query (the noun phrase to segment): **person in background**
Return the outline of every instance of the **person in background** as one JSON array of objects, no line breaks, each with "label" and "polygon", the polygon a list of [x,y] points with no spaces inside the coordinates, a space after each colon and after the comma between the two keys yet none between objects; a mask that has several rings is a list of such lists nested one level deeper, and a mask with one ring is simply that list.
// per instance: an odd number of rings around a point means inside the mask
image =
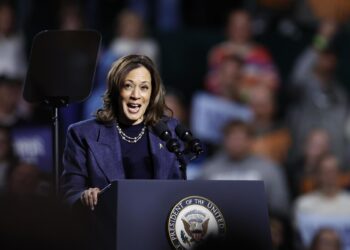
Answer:
[{"label": "person in background", "polygon": [[27,112],[21,109],[22,93],[21,94],[22,88],[20,81],[11,79],[5,76],[0,76],[0,126],[13,127],[23,122],[28,114]]},{"label": "person in background", "polygon": [[309,250],[343,250],[342,241],[338,233],[338,232],[331,228],[322,228],[314,236],[310,247]]},{"label": "person in background", "polygon": [[14,6],[9,3],[9,1],[1,1],[0,4],[0,75],[5,75],[9,78],[14,79],[22,79],[26,72],[26,65],[25,44],[24,39],[21,33],[17,31],[15,21],[16,19]]},{"label": "person in background", "polygon": [[111,42],[109,46],[108,51],[114,55],[118,58],[125,56],[129,54],[135,54],[146,55],[159,66],[160,62],[159,59],[159,48],[157,43],[153,39],[145,37],[145,27],[144,22],[140,16],[136,13],[130,10],[122,10],[118,15],[116,20],[115,29],[115,36]]},{"label": "person in background", "polygon": [[345,151],[348,141],[346,134],[346,124],[349,112],[348,103],[349,99],[346,92],[337,79],[336,74],[337,64],[338,58],[334,46],[334,36],[336,35],[338,27],[335,23],[328,21],[323,21],[320,25],[319,30],[314,39],[313,44],[304,51],[297,61],[291,79],[290,92],[294,94],[294,99],[290,105],[287,116],[293,136],[292,157],[299,157],[301,153],[302,143],[305,137],[315,128],[321,128],[327,130],[330,136],[331,148],[341,162],[345,157]]},{"label": "person in background", "polygon": [[307,192],[312,190],[315,186],[309,181],[313,180],[314,174],[317,169],[317,165],[321,157],[326,154],[330,154],[332,150],[331,148],[330,135],[325,129],[316,128],[311,130],[307,136],[302,144],[302,155],[289,163],[287,166],[288,177],[290,182],[291,192],[293,197]]},{"label": "person in background", "polygon": [[350,212],[349,208],[350,204],[350,194],[346,191],[339,187],[338,183],[339,171],[339,161],[335,155],[328,154],[321,157],[318,164],[315,173],[315,177],[317,181],[317,188],[313,191],[302,195],[297,198],[294,203],[294,221],[295,229],[300,233],[303,245],[308,246],[311,242],[310,236],[315,234],[318,229],[327,226],[331,226],[339,229],[347,227],[350,225]]},{"label": "person in background", "polygon": [[207,91],[196,92],[192,99],[191,116],[191,126],[195,135],[204,141],[209,145],[219,145],[221,141],[221,131],[225,123],[231,120],[251,121],[253,116],[251,109],[243,100],[240,92],[242,69],[244,67],[244,63],[238,56],[230,55],[223,58],[221,63],[218,67],[217,72],[217,81],[218,79],[217,92],[214,94]]},{"label": "person in background", "polygon": [[59,23],[59,29],[64,30],[76,30],[83,29],[85,26],[84,17],[81,8],[78,4],[71,3],[67,3],[62,5],[58,15]]},{"label": "person in background", "polygon": [[245,95],[249,95],[250,88],[257,85],[262,85],[274,90],[279,86],[279,77],[271,56],[267,49],[261,45],[257,44],[253,39],[252,34],[252,26],[250,14],[244,10],[233,10],[228,17],[226,30],[227,36],[227,40],[215,46],[210,50],[208,58],[209,70],[205,86],[210,92],[217,93],[218,89],[218,69],[225,57],[234,55],[241,58],[244,62],[244,66],[242,71],[241,88],[245,91]]},{"label": "person in background", "polygon": [[[188,113],[185,105],[184,98],[181,92],[175,89],[169,88],[167,88],[165,98],[165,102],[168,107],[172,110],[173,114],[173,117],[183,124],[188,124]],[[167,114],[170,115],[172,114]]]},{"label": "person in background", "polygon": [[286,162],[292,140],[289,129],[282,123],[276,120],[277,107],[274,94],[270,90],[261,86],[253,88],[248,103],[253,112],[253,117],[252,126],[255,136],[255,137],[252,143],[252,151],[256,154],[262,155],[277,163],[278,165],[283,166]]},{"label": "person in background", "polygon": [[281,215],[279,215],[275,213],[270,212],[269,215],[270,229],[271,233],[272,247],[273,250],[291,250],[292,236],[292,230],[289,219],[289,216]]},{"label": "person in background", "polygon": [[282,168],[281,168],[271,161],[263,157],[254,154],[251,150],[251,144],[253,140],[253,133],[250,126],[244,122],[235,120],[226,124],[224,129],[223,144],[223,149],[203,164],[203,169],[199,179],[218,180],[264,180],[267,197],[267,202],[271,211],[284,215],[288,214],[289,198],[288,190]]}]

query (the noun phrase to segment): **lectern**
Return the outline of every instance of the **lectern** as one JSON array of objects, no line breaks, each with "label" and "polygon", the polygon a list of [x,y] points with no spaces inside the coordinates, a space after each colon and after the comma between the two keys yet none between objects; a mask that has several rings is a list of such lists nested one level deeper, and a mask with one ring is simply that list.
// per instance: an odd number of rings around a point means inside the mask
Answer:
[{"label": "lectern", "polygon": [[271,249],[271,241],[266,198],[263,181],[195,181],[173,180],[121,180],[112,183],[102,192],[99,198],[99,203],[94,213],[96,217],[94,229],[95,242],[97,249],[120,250],[131,250],[150,249],[154,250],[181,249],[192,249],[199,242],[205,242],[207,235],[215,231],[219,239],[225,240],[234,246],[238,246],[242,249],[266,250]]}]

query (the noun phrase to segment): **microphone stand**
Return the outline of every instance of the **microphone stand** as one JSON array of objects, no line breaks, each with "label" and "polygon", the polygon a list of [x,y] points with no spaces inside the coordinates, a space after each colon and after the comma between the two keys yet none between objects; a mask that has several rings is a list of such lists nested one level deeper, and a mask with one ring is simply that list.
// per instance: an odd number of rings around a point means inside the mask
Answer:
[{"label": "microphone stand", "polygon": [[182,179],[187,180],[187,164],[183,157],[182,158],[182,154],[178,155],[177,156],[177,160],[179,161],[180,167],[179,167]]},{"label": "microphone stand", "polygon": [[54,164],[53,169],[53,175],[54,191],[56,196],[58,197],[59,193],[59,181],[60,169],[59,138],[59,115],[58,111],[60,107],[64,107],[68,105],[68,101],[67,97],[47,97],[44,99],[44,103],[49,106],[53,108],[53,114],[51,118],[52,122],[52,127],[53,149],[53,160]]}]

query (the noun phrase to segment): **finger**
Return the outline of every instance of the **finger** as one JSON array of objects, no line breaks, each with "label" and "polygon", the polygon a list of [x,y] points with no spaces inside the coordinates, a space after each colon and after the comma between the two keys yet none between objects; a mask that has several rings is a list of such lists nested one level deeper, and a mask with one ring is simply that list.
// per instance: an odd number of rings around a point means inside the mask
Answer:
[{"label": "finger", "polygon": [[84,199],[84,205],[89,206],[89,202],[88,198],[89,200],[88,190],[87,190],[85,191],[84,192],[84,197],[83,195]]},{"label": "finger", "polygon": [[88,203],[92,211],[93,209],[94,211],[94,202],[93,198],[94,200],[93,196],[93,192],[94,191],[90,190],[88,198],[89,203]]},{"label": "finger", "polygon": [[97,189],[96,189],[92,192],[93,200],[93,204],[96,205],[97,205],[98,197],[99,190]]}]

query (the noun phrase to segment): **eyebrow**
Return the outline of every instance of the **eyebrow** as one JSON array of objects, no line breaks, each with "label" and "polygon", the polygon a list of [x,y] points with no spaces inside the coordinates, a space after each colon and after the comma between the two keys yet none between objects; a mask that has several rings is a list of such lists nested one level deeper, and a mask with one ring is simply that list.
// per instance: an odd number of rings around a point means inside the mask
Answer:
[{"label": "eyebrow", "polygon": [[[134,81],[130,79],[125,79],[125,82],[130,81],[128,82],[134,83]],[[142,81],[141,84],[146,83],[150,83],[150,81]]]}]

